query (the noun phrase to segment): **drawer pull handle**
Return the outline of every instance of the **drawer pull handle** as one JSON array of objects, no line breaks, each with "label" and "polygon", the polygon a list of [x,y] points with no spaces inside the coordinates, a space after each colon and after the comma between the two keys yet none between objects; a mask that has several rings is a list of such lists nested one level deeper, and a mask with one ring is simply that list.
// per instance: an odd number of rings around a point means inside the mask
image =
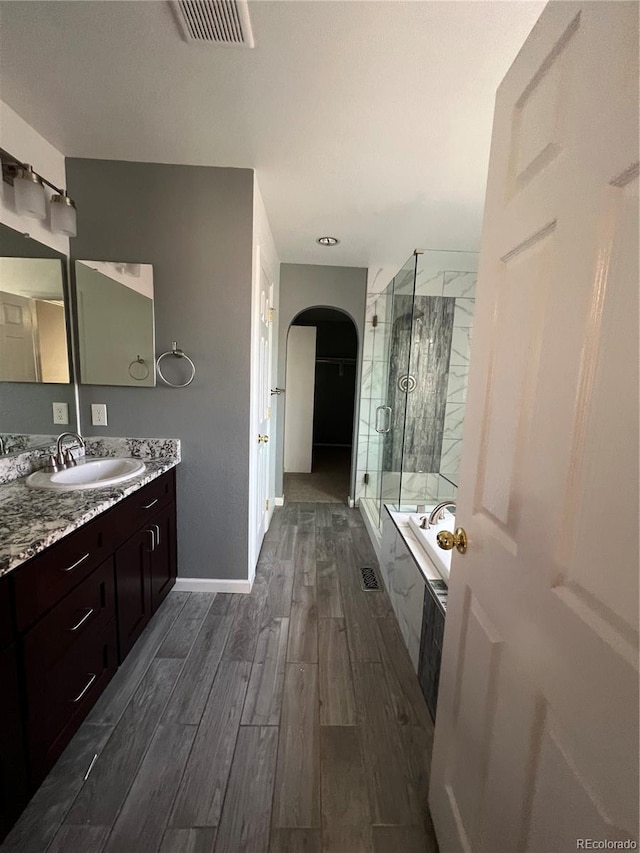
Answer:
[{"label": "drawer pull handle", "polygon": [[89,608],[82,618],[76,623],[73,627],[69,628],[69,631],[74,632],[78,630],[90,617],[94,612],[94,608]]},{"label": "drawer pull handle", "polygon": [[78,567],[82,563],[90,556],[90,552],[88,552],[84,555],[74,563],[66,568],[62,568],[61,571],[66,573],[71,571]]},{"label": "drawer pull handle", "polygon": [[97,678],[97,674],[89,673],[90,677],[89,680],[85,686],[75,699],[71,700],[73,704],[78,703],[85,695]]},{"label": "drawer pull handle", "polygon": [[152,507],[157,503],[159,499],[157,498],[146,505],[142,505],[142,508],[146,510],[151,508]]}]

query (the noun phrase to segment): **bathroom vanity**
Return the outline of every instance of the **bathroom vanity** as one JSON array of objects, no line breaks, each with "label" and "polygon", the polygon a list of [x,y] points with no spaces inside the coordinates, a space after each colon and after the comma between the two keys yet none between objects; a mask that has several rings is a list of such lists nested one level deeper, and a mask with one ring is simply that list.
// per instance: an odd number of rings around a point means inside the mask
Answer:
[{"label": "bathroom vanity", "polygon": [[0,682],[2,689],[0,708],[0,840],[56,761],[175,582],[177,571],[175,477],[179,456],[148,460],[143,474],[117,488],[67,492],[28,489],[22,479],[0,486],[3,537],[0,549]]}]

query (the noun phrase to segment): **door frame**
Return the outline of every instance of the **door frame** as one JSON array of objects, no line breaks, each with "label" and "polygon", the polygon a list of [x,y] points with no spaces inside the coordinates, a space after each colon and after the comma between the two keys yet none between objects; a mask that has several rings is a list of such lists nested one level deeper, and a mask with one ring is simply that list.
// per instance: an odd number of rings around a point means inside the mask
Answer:
[{"label": "door frame", "polygon": [[[355,330],[357,343],[352,438],[352,445],[349,482],[350,493],[347,502],[350,507],[355,506],[355,480],[357,469],[358,435],[358,428],[360,413],[363,346],[364,341],[355,319],[349,311],[342,307],[325,303],[313,303],[297,311],[288,324],[284,344],[284,354],[281,381],[286,377],[289,331],[291,327],[300,316],[308,311],[320,308],[332,310],[345,315],[351,322]],[[282,478],[283,487],[281,496],[275,499],[277,505],[284,505],[284,448],[286,424],[284,404],[279,409],[276,428],[279,452],[278,456],[280,469],[276,474],[276,480],[279,472]]]}]

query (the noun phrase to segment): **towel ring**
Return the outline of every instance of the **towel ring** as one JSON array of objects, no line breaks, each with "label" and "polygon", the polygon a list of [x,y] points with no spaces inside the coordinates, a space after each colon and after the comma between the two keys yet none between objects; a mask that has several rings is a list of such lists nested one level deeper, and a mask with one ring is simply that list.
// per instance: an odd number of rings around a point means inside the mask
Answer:
[{"label": "towel ring", "polygon": [[[157,358],[156,364],[157,372],[164,383],[171,387],[178,388],[186,387],[192,383],[196,373],[196,368],[192,360],[177,346],[177,342],[173,341],[171,350],[164,353]],[[174,383],[169,381],[164,375],[162,371],[161,364],[162,360],[168,356],[172,356],[180,359],[184,358],[189,363],[191,370],[191,376],[183,383]]]},{"label": "towel ring", "polygon": [[[136,381],[144,381],[149,377],[150,373],[150,369],[145,360],[138,355],[129,365],[128,368],[129,375]],[[135,375],[132,371],[133,366],[137,364],[143,366],[146,372],[143,376],[139,376]]]}]

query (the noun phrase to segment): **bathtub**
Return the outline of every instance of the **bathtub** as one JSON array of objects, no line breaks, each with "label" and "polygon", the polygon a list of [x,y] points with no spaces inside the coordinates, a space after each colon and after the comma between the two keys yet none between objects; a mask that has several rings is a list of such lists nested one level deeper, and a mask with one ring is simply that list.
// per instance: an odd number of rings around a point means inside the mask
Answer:
[{"label": "bathtub", "polygon": [[449,580],[452,552],[444,550],[438,546],[436,538],[438,533],[444,530],[453,532],[455,528],[455,516],[449,512],[445,510],[443,521],[427,529],[420,528],[420,522],[429,512],[409,515],[409,525],[418,542],[434,566],[445,581]]}]

